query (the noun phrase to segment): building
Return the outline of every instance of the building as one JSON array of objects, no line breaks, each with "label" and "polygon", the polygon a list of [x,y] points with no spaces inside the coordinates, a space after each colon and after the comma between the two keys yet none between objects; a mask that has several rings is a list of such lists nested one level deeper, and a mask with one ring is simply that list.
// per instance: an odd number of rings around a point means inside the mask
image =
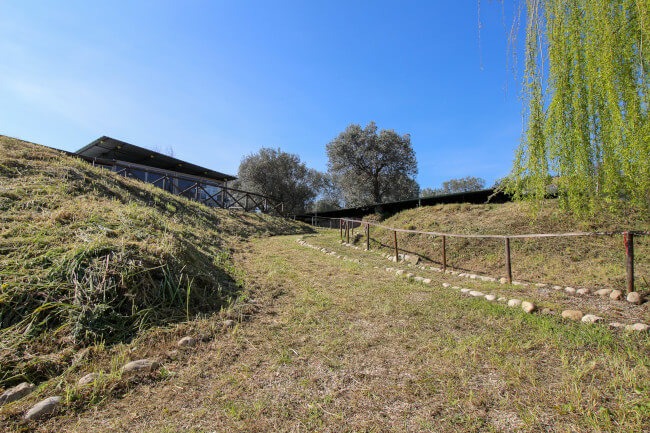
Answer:
[{"label": "building", "polygon": [[282,204],[271,198],[229,187],[228,182],[236,179],[236,177],[193,164],[170,156],[106,136],[102,136],[80,149],[75,154],[97,166],[101,166],[126,177],[134,178],[154,185],[176,195],[181,195],[201,202],[209,206],[250,211],[282,213]]}]

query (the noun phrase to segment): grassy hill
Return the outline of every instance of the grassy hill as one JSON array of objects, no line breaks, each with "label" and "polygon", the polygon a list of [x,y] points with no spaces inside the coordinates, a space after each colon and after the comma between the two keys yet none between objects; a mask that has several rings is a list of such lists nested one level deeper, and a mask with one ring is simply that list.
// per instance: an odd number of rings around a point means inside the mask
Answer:
[{"label": "grassy hill", "polygon": [[0,387],[26,380],[37,382],[56,375],[66,368],[76,350],[89,344],[128,342],[145,329],[219,311],[239,295],[240,287],[230,261],[230,251],[248,237],[305,232],[306,227],[289,221],[264,215],[212,209],[181,197],[174,196],[145,183],[124,178],[52,149],[0,135],[0,361]]},{"label": "grassy hill", "polygon": [[[559,210],[556,201],[548,201],[535,213],[528,203],[487,204],[483,205],[457,204],[416,208],[402,212],[382,222],[387,227],[461,234],[485,234],[508,235],[539,233],[563,233],[580,231],[593,232],[614,232],[630,230],[650,231],[650,217],[646,215],[620,215],[604,214],[596,215],[588,221],[579,220]],[[590,288],[606,287],[625,290],[625,253],[622,235],[617,236],[521,239],[511,239],[513,279]],[[447,265],[460,270],[468,270],[498,277],[504,276],[504,245],[502,240],[447,238]],[[414,253],[434,263],[441,263],[442,238],[416,234],[399,234],[399,248]],[[650,290],[650,236],[635,238],[635,259],[638,290]],[[372,237],[389,251],[393,244],[392,232],[378,229],[372,231]]]}]

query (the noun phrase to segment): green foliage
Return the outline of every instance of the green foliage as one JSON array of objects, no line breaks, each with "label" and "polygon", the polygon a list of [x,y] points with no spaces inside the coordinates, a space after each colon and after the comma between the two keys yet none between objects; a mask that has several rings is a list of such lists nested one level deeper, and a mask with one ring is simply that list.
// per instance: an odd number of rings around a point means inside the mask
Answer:
[{"label": "green foliage", "polygon": [[525,132],[507,188],[519,198],[543,199],[553,182],[564,208],[579,214],[588,215],[603,208],[648,211],[650,207],[650,163],[649,80],[646,72],[650,66],[650,3],[646,0],[584,0],[575,2],[527,0],[526,61],[524,85],[524,95],[527,103]]},{"label": "green foliage", "polygon": [[417,173],[417,164],[408,133],[402,136],[391,130],[381,130],[378,134],[376,124],[372,121],[364,128],[353,123],[327,146],[329,172],[342,193],[345,206],[356,206],[408,199],[418,197],[419,187],[414,178]]},{"label": "green foliage", "polygon": [[442,183],[442,187],[433,189],[431,188],[425,188],[421,190],[420,197],[427,197],[458,193],[475,191],[479,191],[485,187],[485,180],[481,178],[470,176],[468,176],[463,178],[451,179]]},{"label": "green foliage", "polygon": [[284,211],[288,214],[303,214],[313,202],[318,192],[320,180],[320,173],[307,168],[297,155],[287,153],[278,149],[262,148],[258,153],[249,155],[244,158],[239,166],[237,186],[245,190],[272,197],[284,203]]}]

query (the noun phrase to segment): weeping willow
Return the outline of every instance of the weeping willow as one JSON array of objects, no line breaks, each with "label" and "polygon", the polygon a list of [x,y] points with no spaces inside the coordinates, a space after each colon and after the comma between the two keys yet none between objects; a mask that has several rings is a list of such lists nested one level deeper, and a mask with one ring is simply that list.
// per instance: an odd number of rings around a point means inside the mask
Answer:
[{"label": "weeping willow", "polygon": [[585,215],[607,208],[650,211],[650,159],[649,84],[647,72],[650,66],[650,0],[526,0],[526,29],[524,95],[526,105],[522,141],[516,155],[509,189],[517,198],[528,198],[539,202],[551,192],[556,192],[564,208]]}]

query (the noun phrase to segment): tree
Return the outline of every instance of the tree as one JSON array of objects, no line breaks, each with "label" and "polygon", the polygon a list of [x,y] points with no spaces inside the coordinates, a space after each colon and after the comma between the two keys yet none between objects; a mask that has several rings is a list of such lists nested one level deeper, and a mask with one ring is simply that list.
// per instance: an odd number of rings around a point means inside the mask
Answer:
[{"label": "tree", "polygon": [[307,168],[297,155],[286,153],[279,149],[263,148],[258,153],[249,155],[243,158],[238,171],[238,187],[244,190],[272,197],[284,203],[284,212],[290,214],[300,214],[305,212],[312,203],[317,194],[319,179],[319,173],[314,170]]},{"label": "tree", "polygon": [[335,139],[327,145],[328,163],[329,172],[336,185],[340,188],[346,206],[355,206],[407,199],[417,197],[419,189],[414,177],[417,173],[417,164],[408,133],[401,136],[393,130],[381,130],[378,134],[376,124],[371,122],[364,128],[356,124],[351,124]]},{"label": "tree", "polygon": [[525,131],[507,188],[519,198],[543,199],[552,179],[556,184],[562,206],[579,214],[587,215],[603,207],[650,210],[650,80],[647,73],[650,68],[650,9],[646,0],[601,0],[568,2],[561,0],[527,0],[526,59],[524,81],[524,96],[527,103]]},{"label": "tree", "polygon": [[485,186],[485,180],[481,178],[470,176],[468,176],[463,178],[451,179],[442,183],[442,188],[433,189],[429,188],[422,189],[421,197],[435,196],[482,190]]}]

